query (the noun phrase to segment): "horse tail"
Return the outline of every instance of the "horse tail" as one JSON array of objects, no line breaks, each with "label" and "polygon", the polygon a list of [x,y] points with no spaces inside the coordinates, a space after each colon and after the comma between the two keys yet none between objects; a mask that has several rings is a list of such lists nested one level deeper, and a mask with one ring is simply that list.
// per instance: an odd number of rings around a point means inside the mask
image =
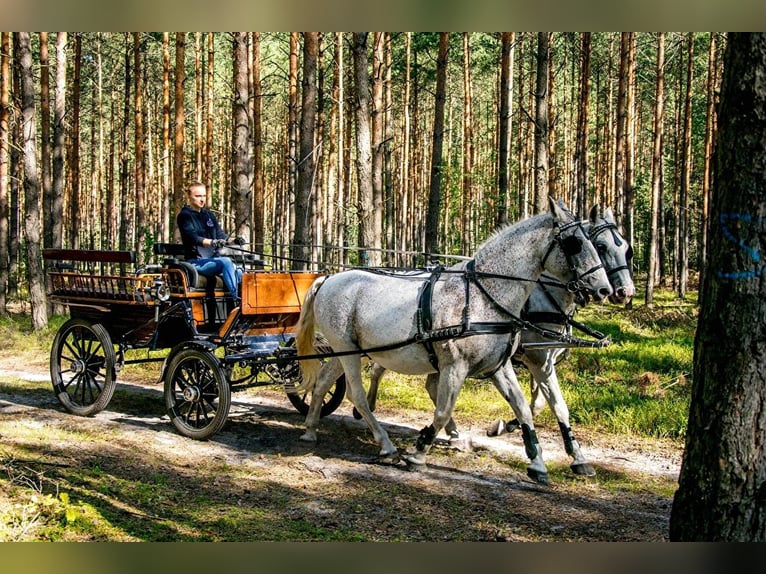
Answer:
[{"label": "horse tail", "polygon": [[[316,294],[327,277],[323,276],[314,281],[306,294],[297,325],[296,347],[298,356],[302,356],[315,354],[314,343],[315,324],[314,303]],[[301,393],[311,391],[315,386],[322,363],[318,359],[298,360],[302,375],[302,382],[297,385],[295,391]]]}]

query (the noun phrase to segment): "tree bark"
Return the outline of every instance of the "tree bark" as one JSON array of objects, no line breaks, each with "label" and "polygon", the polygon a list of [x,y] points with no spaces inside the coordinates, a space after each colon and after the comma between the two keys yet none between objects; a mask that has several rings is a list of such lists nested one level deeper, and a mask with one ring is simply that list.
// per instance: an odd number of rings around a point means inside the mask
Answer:
[{"label": "tree bark", "polygon": [[253,137],[254,171],[253,193],[254,197],[253,224],[253,249],[262,253],[264,246],[264,154],[263,119],[263,97],[261,47],[261,32],[252,32],[253,58],[252,66],[253,72]]},{"label": "tree bark", "polygon": [[437,60],[435,101],[432,140],[431,168],[426,221],[424,250],[428,254],[439,252],[438,233],[439,217],[442,193],[442,177],[444,169],[442,152],[443,148],[446,95],[447,68],[448,62],[449,33],[444,32],[439,35],[439,48]]},{"label": "tree bark", "polygon": [[[171,221],[175,221],[175,216],[181,209],[185,201],[185,190],[186,186],[184,166],[185,116],[184,106],[185,60],[185,32],[177,32],[175,40],[175,73],[174,96],[174,133],[173,156],[173,209],[171,215]],[[175,239],[180,242],[180,233],[177,226],[173,225]]]},{"label": "tree bark", "polygon": [[298,161],[298,183],[296,189],[295,216],[295,228],[292,244],[292,255],[294,268],[304,270],[310,267],[310,249],[313,214],[311,197],[314,184],[315,167],[316,163],[314,145],[316,115],[317,93],[316,81],[319,41],[317,32],[304,32],[301,115],[300,126],[300,141]]},{"label": "tree bark", "polygon": [[659,237],[659,219],[661,196],[663,149],[664,105],[665,101],[664,84],[665,49],[665,32],[660,32],[658,36],[656,75],[653,139],[650,221],[650,234],[648,244],[648,252],[647,273],[645,297],[645,304],[651,307],[653,303],[653,297],[655,278],[655,273],[658,263]]},{"label": "tree bark", "polygon": [[82,33],[76,33],[74,37],[75,42],[74,65],[72,88],[72,106],[71,111],[72,122],[70,134],[70,142],[68,148],[70,152],[71,191],[69,207],[70,222],[70,244],[76,250],[80,244],[80,232],[84,231],[79,223],[81,210],[81,200],[80,196],[81,184],[80,161],[80,104],[81,82],[82,50]]},{"label": "tree bark", "polygon": [[358,199],[357,210],[359,225],[359,262],[361,266],[377,265],[378,252],[370,249],[374,247],[373,188],[371,134],[371,121],[367,45],[368,33],[354,33],[352,45],[354,68],[354,81],[356,129]]},{"label": "tree bark", "polygon": [[25,211],[26,265],[31,311],[32,327],[36,330],[46,327],[48,323],[47,307],[44,274],[42,265],[41,248],[42,239],[40,209],[41,193],[37,163],[35,103],[35,95],[30,37],[29,32],[18,32],[18,58],[21,64],[21,108],[23,127]]},{"label": "tree bark", "polygon": [[681,174],[679,200],[678,241],[678,276],[677,293],[680,298],[685,297],[688,287],[689,261],[689,209],[692,165],[692,88],[694,33],[687,33],[687,57],[686,80],[682,144],[681,163]]},{"label": "tree bark", "polygon": [[10,69],[11,49],[10,32],[1,32],[0,37],[0,314],[6,314],[6,292],[9,276],[9,263],[8,259],[9,245],[8,237],[9,221],[9,154],[10,132],[9,126],[10,110]]},{"label": "tree bark", "polygon": [[500,100],[498,124],[498,141],[499,145],[498,160],[498,204],[496,225],[501,226],[508,223],[508,204],[510,196],[510,179],[509,175],[510,165],[510,141],[512,114],[513,90],[513,56],[515,37],[515,32],[502,32],[501,37],[501,51],[499,96]]},{"label": "tree bark", "polygon": [[250,224],[252,211],[250,189],[250,184],[252,173],[250,158],[250,124],[248,115],[249,97],[247,32],[233,32],[233,64],[232,133],[231,192],[233,196],[233,212],[234,226],[226,229],[232,236],[242,236],[246,238],[250,236]]},{"label": "tree bark", "polygon": [[144,128],[142,75],[141,68],[142,63],[140,33],[134,31],[133,36],[134,60],[134,103],[135,127],[134,131],[135,199],[135,247],[140,263],[148,259],[149,254],[143,251],[151,235],[147,221],[146,180],[144,142],[146,137]]},{"label": "tree bark", "polygon": [[534,186],[534,214],[542,213],[547,207],[547,201],[549,188],[548,175],[548,137],[549,133],[548,118],[549,95],[548,90],[548,61],[550,57],[550,32],[539,32],[537,50],[537,70],[535,98],[536,107],[534,133],[535,151]]},{"label": "tree bark", "polygon": [[715,222],[715,232],[711,233],[706,277],[701,294],[701,306],[694,353],[694,376],[685,452],[670,519],[670,540],[677,541],[766,542],[766,418],[763,406],[766,402],[763,374],[766,370],[766,289],[764,261],[766,217],[766,85],[761,79],[766,75],[766,33],[731,33],[726,50],[717,142],[714,154],[715,176],[711,220]]},{"label": "tree bark", "polygon": [[589,175],[588,164],[590,85],[591,59],[591,33],[581,33],[581,44],[579,68],[579,95],[575,160],[575,199],[573,207],[576,213],[581,215],[587,214],[589,189],[588,182]]}]

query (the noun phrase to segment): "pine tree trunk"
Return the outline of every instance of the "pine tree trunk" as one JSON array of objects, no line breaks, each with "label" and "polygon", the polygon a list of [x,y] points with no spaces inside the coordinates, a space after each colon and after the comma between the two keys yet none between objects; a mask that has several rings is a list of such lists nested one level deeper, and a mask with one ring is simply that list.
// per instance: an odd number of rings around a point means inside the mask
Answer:
[{"label": "pine tree trunk", "polygon": [[[252,66],[253,72],[253,137],[254,171],[253,195],[254,197],[252,249],[259,252],[263,252],[265,239],[264,226],[264,153],[263,118],[263,94],[262,75],[261,42],[260,32],[252,32],[253,58]],[[212,108],[209,115],[212,117]],[[210,75],[212,78],[212,66]]]},{"label": "pine tree trunk", "polygon": [[[473,89],[471,71],[471,55],[469,34],[464,32],[462,36],[463,44],[463,90],[464,94],[463,117],[462,182],[462,186],[460,229],[461,253],[467,253],[471,244],[470,223],[471,208],[473,197],[473,171],[475,156],[474,146]],[[449,211],[445,210],[445,216],[449,218]]]},{"label": "pine tree trunk", "polygon": [[714,152],[715,178],[712,195],[710,243],[694,352],[694,375],[685,452],[670,519],[670,540],[678,541],[766,542],[766,505],[764,501],[764,478],[766,474],[766,419],[763,415],[766,396],[763,374],[766,370],[766,283],[762,280],[765,267],[763,261],[766,202],[766,85],[762,80],[766,75],[766,33],[731,33],[726,51],[717,141]]},{"label": "pine tree trunk", "polygon": [[513,46],[515,39],[515,32],[502,32],[501,37],[501,52],[499,98],[500,98],[498,125],[498,204],[496,224],[498,227],[508,223],[508,205],[510,194],[510,176],[509,172],[510,166],[510,139],[512,115],[513,87]]},{"label": "pine tree trunk", "polygon": [[581,215],[587,213],[589,187],[588,180],[589,105],[590,91],[591,33],[582,33],[579,72],[579,96],[575,160],[575,195],[576,199],[573,206],[575,212]]},{"label": "pine tree trunk", "polygon": [[0,39],[0,314],[6,314],[6,293],[9,277],[8,255],[9,249],[8,233],[9,227],[9,154],[10,132],[9,126],[10,110],[10,60],[11,56],[10,41],[11,32],[0,32]]},{"label": "pine tree trunk", "polygon": [[128,148],[130,121],[131,62],[129,48],[129,35],[126,31],[125,38],[124,68],[125,72],[123,102],[123,112],[120,145],[120,188],[119,195],[120,199],[119,249],[124,250],[129,249],[129,236],[130,232],[129,221],[128,181],[129,175],[130,152]]},{"label": "pine tree trunk", "polygon": [[45,282],[42,264],[41,249],[42,238],[40,208],[41,193],[37,163],[36,136],[35,97],[32,56],[30,44],[30,36],[28,32],[18,32],[18,43],[19,51],[17,56],[21,64],[21,110],[23,122],[24,177],[25,205],[26,267],[33,329],[38,330],[47,326],[48,321]]},{"label": "pine tree trunk", "polygon": [[534,139],[535,143],[534,194],[533,214],[542,213],[546,208],[549,188],[548,175],[548,107],[549,103],[548,84],[548,60],[550,56],[550,34],[546,32],[539,32],[537,36],[537,63],[536,74]]},{"label": "pine tree trunk", "polygon": [[162,167],[162,190],[160,228],[159,234],[163,242],[168,242],[173,235],[174,223],[174,215],[170,206],[175,206],[173,188],[171,184],[171,153],[170,130],[170,64],[169,33],[164,32],[162,43],[163,64],[162,85],[162,120],[161,143]]},{"label": "pine tree trunk", "polygon": [[708,239],[710,190],[711,184],[711,161],[716,129],[716,115],[715,100],[718,89],[716,33],[711,31],[708,55],[708,71],[706,91],[707,102],[706,107],[706,122],[704,146],[704,158],[702,192],[702,209],[700,226],[701,232],[698,267],[700,271],[700,285],[704,280],[705,268],[704,263],[707,258],[707,247]]},{"label": "pine tree trunk", "polygon": [[[184,165],[185,117],[184,105],[185,61],[185,32],[176,32],[175,45],[175,72],[174,95],[174,132],[173,155],[173,207],[171,215],[173,221],[185,202],[185,192],[186,186]],[[180,241],[180,233],[176,225],[173,225],[175,241]]]},{"label": "pine tree trunk", "polygon": [[143,262],[148,254],[144,253],[146,242],[150,234],[146,216],[147,209],[145,192],[146,180],[144,144],[146,137],[144,132],[143,111],[143,91],[141,74],[141,53],[140,32],[133,32],[134,48],[134,109],[135,121],[134,138],[135,186],[135,212],[136,216],[135,231],[135,247],[140,262]]},{"label": "pine tree trunk", "polygon": [[50,78],[49,41],[47,32],[40,32],[39,36],[40,40],[40,116],[41,138],[41,162],[43,207],[42,211],[44,234],[43,246],[51,247],[53,243],[53,202],[51,172],[51,142],[50,107]]},{"label": "pine tree trunk", "polygon": [[372,233],[374,252],[371,258],[375,265],[382,265],[382,255],[380,251],[382,247],[384,178],[383,170],[384,164],[384,139],[383,135],[385,114],[383,97],[384,93],[384,45],[382,32],[373,32],[372,111],[371,115],[372,143]]},{"label": "pine tree trunk", "polygon": [[665,49],[665,32],[660,32],[658,37],[655,96],[652,167],[650,219],[650,231],[648,245],[647,277],[646,281],[645,304],[651,307],[653,303],[653,297],[656,269],[658,265],[660,200],[661,195],[663,147],[664,105],[665,101],[664,84]]},{"label": "pine tree trunk", "polygon": [[685,297],[688,286],[689,260],[689,210],[692,163],[692,86],[694,33],[687,33],[687,59],[682,148],[680,191],[679,195],[678,246],[679,271],[677,293],[680,298]]},{"label": "pine tree trunk", "polygon": [[356,128],[356,133],[358,197],[357,210],[359,225],[359,262],[361,266],[375,265],[376,251],[367,251],[374,246],[373,190],[370,101],[369,90],[369,77],[367,47],[368,33],[354,33],[352,44],[355,80],[354,85]]},{"label": "pine tree trunk", "polygon": [[314,147],[314,141],[316,118],[317,92],[316,81],[319,41],[317,32],[304,32],[301,115],[300,126],[300,142],[298,160],[298,180],[296,190],[295,213],[295,228],[292,244],[292,254],[294,269],[308,269],[310,257],[311,229],[313,214],[311,197],[314,184],[315,167],[316,163]]},{"label": "pine tree trunk", "polygon": [[444,126],[446,95],[446,90],[449,38],[449,33],[442,32],[439,38],[439,50],[437,60],[435,101],[432,140],[431,168],[425,231],[425,253],[439,253],[439,239],[438,235],[439,221],[442,193],[443,157]]},{"label": "pine tree trunk", "polygon": [[250,184],[252,173],[250,158],[250,124],[248,115],[249,97],[248,67],[249,63],[246,32],[234,32],[233,37],[233,74],[232,83],[233,87],[232,110],[232,144],[231,187],[233,210],[233,226],[225,230],[233,236],[249,237],[252,208],[250,198]]},{"label": "pine tree trunk", "polygon": [[70,151],[71,192],[69,205],[70,241],[71,246],[76,250],[80,244],[80,232],[85,231],[79,223],[81,208],[80,191],[81,187],[80,176],[80,103],[81,81],[82,49],[82,33],[76,33],[74,37],[75,41],[74,67],[72,87],[72,97],[71,120],[70,141],[68,147]]}]

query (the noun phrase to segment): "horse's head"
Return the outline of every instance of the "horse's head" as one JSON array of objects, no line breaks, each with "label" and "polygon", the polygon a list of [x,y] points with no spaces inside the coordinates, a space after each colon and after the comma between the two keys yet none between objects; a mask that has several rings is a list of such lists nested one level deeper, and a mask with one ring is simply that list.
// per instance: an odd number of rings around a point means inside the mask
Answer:
[{"label": "horse's head", "polygon": [[627,304],[636,293],[630,270],[630,261],[633,255],[632,247],[620,234],[611,208],[607,208],[602,214],[597,205],[590,210],[588,234],[598,253],[613,289],[613,293],[609,297],[609,301],[615,304]]},{"label": "horse's head", "polygon": [[581,301],[586,300],[589,295],[599,301],[611,295],[613,291],[601,260],[596,249],[583,228],[582,223],[566,207],[563,202],[557,203],[549,197],[550,210],[554,220],[554,241],[543,260],[543,268],[552,275],[567,282],[567,288]]}]

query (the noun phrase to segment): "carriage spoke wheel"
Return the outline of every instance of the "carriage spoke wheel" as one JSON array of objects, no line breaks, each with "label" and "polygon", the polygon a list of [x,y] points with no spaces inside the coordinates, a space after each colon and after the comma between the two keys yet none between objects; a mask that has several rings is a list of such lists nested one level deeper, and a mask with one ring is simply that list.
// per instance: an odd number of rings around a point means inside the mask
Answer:
[{"label": "carriage spoke wheel", "polygon": [[[342,373],[324,396],[320,413],[320,417],[324,417],[334,412],[344,400],[346,391],[346,383],[345,374]],[[308,413],[312,397],[311,393],[305,393],[299,394],[288,391],[287,395],[292,405],[305,417]]]},{"label": "carriage spoke wheel", "polygon": [[228,380],[217,358],[210,351],[194,348],[180,350],[169,364],[164,381],[164,394],[169,416],[174,427],[183,435],[196,440],[206,440],[220,430],[226,424],[231,402],[231,395]]},{"label": "carriage spoke wheel", "polygon": [[84,319],[72,318],[62,325],[57,332],[52,345],[50,360],[50,373],[54,391],[59,401],[69,412],[82,416],[89,416],[97,413],[104,409],[112,398],[116,386],[115,353],[109,334],[101,324],[93,324]]}]

